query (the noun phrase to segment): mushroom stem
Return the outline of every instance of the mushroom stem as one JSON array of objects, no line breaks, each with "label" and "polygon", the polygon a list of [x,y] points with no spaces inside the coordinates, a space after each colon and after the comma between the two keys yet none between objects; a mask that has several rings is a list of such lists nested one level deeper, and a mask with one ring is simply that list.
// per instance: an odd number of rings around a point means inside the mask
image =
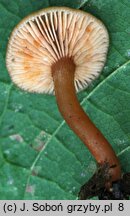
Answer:
[{"label": "mushroom stem", "polygon": [[74,82],[75,65],[72,59],[67,57],[61,59],[54,64],[52,66],[52,74],[54,81],[54,88],[58,106],[61,113],[65,120],[68,124],[71,129],[72,129],[88,148],[96,160],[99,165],[103,165],[107,162],[110,168],[109,170],[110,182],[111,182],[115,181],[121,178],[121,171],[119,162],[117,157],[114,151],[111,146],[102,134],[95,126],[91,121],[82,108],[77,100]]}]

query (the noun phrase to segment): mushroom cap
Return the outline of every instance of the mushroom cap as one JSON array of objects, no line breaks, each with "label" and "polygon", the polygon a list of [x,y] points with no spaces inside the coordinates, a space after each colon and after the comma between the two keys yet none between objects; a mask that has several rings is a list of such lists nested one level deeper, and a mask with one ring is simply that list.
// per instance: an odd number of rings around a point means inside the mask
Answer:
[{"label": "mushroom cap", "polygon": [[8,44],[6,58],[6,66],[14,83],[21,88],[30,92],[47,93],[54,93],[54,85],[51,68],[53,64],[63,57],[72,57],[76,66],[74,79],[76,92],[85,88],[97,77],[98,77],[105,63],[109,42],[108,32],[103,23],[92,15],[85,12],[64,7],[50,7],[50,8],[41,10],[26,17],[16,26],[12,33]]}]

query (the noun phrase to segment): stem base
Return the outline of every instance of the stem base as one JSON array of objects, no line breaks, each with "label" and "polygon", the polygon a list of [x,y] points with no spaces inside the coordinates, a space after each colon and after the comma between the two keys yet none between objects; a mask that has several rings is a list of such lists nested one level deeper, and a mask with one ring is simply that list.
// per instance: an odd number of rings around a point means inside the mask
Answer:
[{"label": "stem base", "polygon": [[99,200],[129,200],[130,192],[130,173],[128,173],[124,174],[120,180],[113,182],[112,183],[110,188],[108,190],[106,187],[106,182],[109,182],[110,180],[109,170],[110,168],[108,163],[107,163],[102,166],[99,166],[98,170],[96,172],[89,181],[84,184],[81,188],[78,196],[80,200],[84,200],[89,199],[95,196],[98,196]]}]

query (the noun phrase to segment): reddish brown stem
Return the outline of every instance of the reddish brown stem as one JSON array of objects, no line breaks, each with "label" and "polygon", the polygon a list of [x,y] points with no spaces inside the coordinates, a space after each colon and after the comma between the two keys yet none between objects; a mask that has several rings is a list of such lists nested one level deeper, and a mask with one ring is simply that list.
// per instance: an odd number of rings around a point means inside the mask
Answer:
[{"label": "reddish brown stem", "polygon": [[111,177],[111,182],[120,179],[121,175],[120,165],[117,157],[111,146],[102,134],[91,121],[82,108],[79,103],[77,99],[75,90],[74,81],[75,65],[72,59],[67,58],[63,58],[56,63],[52,66],[52,73],[54,81],[56,100],[57,98],[57,103],[60,111],[65,120],[71,128],[84,143],[89,149],[92,154],[96,160],[98,164],[102,165],[107,162],[111,168],[110,167],[109,173]]}]

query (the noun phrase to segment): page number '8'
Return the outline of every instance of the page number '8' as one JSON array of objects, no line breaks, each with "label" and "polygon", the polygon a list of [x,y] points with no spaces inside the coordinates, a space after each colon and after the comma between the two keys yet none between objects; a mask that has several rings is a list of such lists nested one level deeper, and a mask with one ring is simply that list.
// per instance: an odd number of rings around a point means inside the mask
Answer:
[{"label": "page number '8'", "polygon": [[124,204],[123,203],[119,203],[118,208],[119,211],[123,211],[124,209]]}]

